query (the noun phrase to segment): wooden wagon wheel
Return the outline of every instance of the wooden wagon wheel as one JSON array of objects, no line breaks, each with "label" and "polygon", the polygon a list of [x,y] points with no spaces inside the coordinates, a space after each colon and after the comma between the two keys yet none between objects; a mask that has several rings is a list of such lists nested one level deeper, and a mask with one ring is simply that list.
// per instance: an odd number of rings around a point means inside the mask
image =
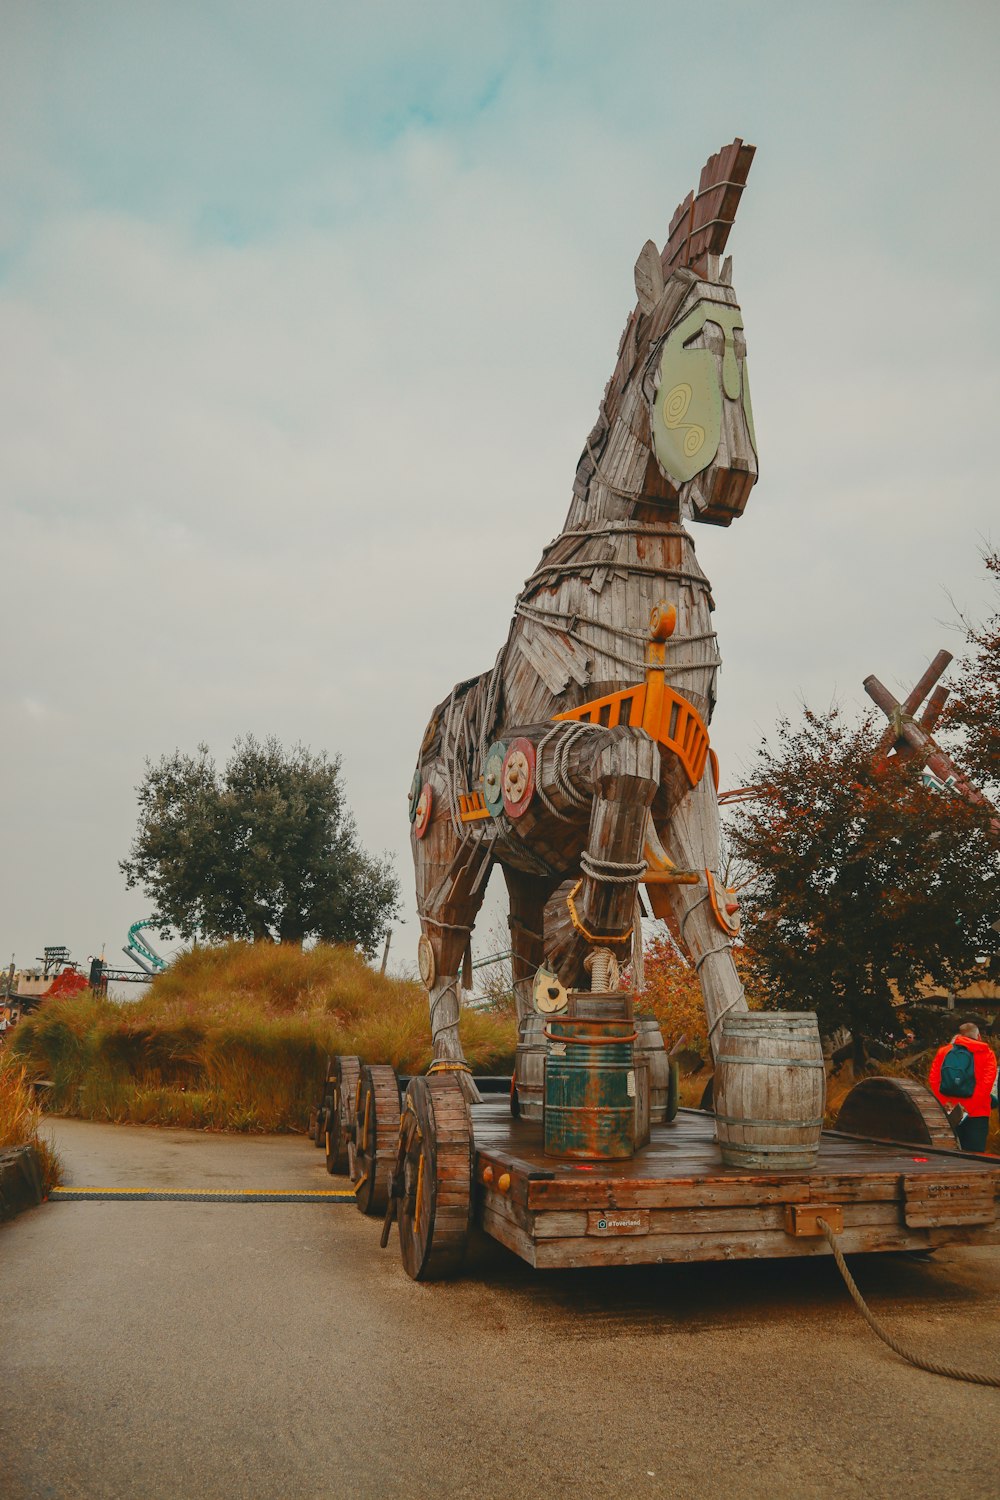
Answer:
[{"label": "wooden wagon wheel", "polygon": [[845,1133],[947,1150],[959,1150],[958,1141],[947,1114],[931,1091],[915,1080],[899,1077],[870,1077],[857,1083],[843,1100],[834,1129]]},{"label": "wooden wagon wheel", "polygon": [[358,1081],[360,1076],[360,1063],[358,1057],[337,1055],[331,1060],[328,1071],[330,1103],[325,1122],[325,1141],[326,1169],[331,1174],[344,1173],[348,1164],[348,1144],[353,1133],[355,1104]]},{"label": "wooden wagon wheel", "polygon": [[409,1276],[418,1281],[443,1279],[456,1273],[464,1257],[471,1225],[474,1148],[470,1109],[455,1074],[439,1074],[411,1079],[400,1120],[398,1146],[391,1187],[392,1194],[383,1228],[382,1245],[387,1245],[392,1217],[397,1218],[403,1266]]},{"label": "wooden wagon wheel", "polygon": [[328,1118],[330,1105],[330,1060],[328,1057],[326,1073],[320,1098],[315,1110],[315,1124],[311,1134],[315,1145],[319,1148],[323,1148],[325,1144],[326,1132],[326,1123]]},{"label": "wooden wagon wheel", "polygon": [[400,1097],[398,1081],[392,1068],[385,1065],[361,1065],[357,1090],[356,1116],[350,1161],[357,1206],[366,1216],[384,1213],[389,1199],[389,1183],[396,1155],[400,1117]]}]

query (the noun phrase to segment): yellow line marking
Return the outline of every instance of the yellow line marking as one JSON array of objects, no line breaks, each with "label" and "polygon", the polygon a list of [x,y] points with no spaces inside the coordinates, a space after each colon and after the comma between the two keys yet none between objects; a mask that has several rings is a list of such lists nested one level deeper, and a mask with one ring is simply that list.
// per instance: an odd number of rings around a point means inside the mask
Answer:
[{"label": "yellow line marking", "polygon": [[302,1198],[306,1197],[325,1199],[351,1199],[355,1196],[352,1190],[313,1190],[292,1188],[280,1189],[193,1189],[178,1187],[88,1187],[65,1186],[53,1188],[49,1196],[55,1197],[67,1194],[113,1194],[117,1196],[153,1194],[174,1194],[183,1193],[189,1196],[214,1197],[254,1196],[259,1197],[292,1195]]}]

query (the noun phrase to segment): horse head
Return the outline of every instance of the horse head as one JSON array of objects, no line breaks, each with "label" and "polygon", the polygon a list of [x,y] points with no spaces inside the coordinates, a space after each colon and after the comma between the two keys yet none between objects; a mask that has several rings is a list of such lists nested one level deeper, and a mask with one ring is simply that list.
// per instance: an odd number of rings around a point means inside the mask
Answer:
[{"label": "horse head", "polygon": [[689,193],[674,214],[664,251],[648,240],[634,267],[638,301],[623,335],[616,371],[606,393],[601,428],[610,433],[618,417],[649,452],[640,490],[643,502],[660,502],[695,520],[727,526],[742,513],[758,473],[756,444],[746,364],[746,344],[741,311],[731,284],[731,259],[721,259],[755,150],[738,139],[711,158],[702,171],[698,193]]}]

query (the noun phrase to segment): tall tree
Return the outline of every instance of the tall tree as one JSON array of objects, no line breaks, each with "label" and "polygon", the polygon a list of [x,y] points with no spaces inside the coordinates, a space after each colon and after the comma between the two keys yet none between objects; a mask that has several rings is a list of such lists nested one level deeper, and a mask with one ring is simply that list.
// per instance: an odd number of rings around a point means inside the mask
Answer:
[{"label": "tall tree", "polygon": [[[956,735],[962,757],[974,782],[996,802],[1000,800],[1000,608],[981,627],[967,624],[967,651],[959,664],[958,675],[952,685],[951,699],[945,714],[945,727]],[[985,564],[993,579],[996,592],[1000,597],[1000,552],[993,552],[985,557]]]},{"label": "tall tree", "polygon": [[763,741],[752,778],[759,795],[739,809],[729,834],[750,879],[741,897],[751,965],[759,988],[775,1008],[816,1009],[824,1031],[844,1024],[854,1033],[858,1060],[863,1058],[863,1038],[890,1037],[898,1026],[894,1000],[915,998],[928,977],[939,987],[955,989],[982,973],[976,959],[999,951],[1000,938],[989,924],[1000,916],[1000,844],[990,826],[991,810],[923,785],[919,763],[872,758],[876,731],[871,719],[851,725],[835,709],[823,715],[806,710],[801,725],[780,722],[775,742]]},{"label": "tall tree", "polygon": [[371,954],[398,908],[398,883],[386,860],[372,858],[362,849],[345,796],[339,760],[297,746],[287,753],[274,737],[261,742],[250,736],[238,740],[221,776],[205,744],[193,755],[176,752],[148,765],[138,791],[139,821],[129,858],[119,864],[130,889],[140,885],[156,906],[155,919],[187,940],[199,934],[213,940],[235,938],[301,943],[308,938],[357,945]]}]

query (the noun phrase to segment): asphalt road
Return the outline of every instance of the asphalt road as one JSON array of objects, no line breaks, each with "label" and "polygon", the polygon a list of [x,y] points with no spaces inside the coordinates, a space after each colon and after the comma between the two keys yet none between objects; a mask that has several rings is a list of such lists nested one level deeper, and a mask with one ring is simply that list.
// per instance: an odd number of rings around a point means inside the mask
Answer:
[{"label": "asphalt road", "polygon": [[[851,1305],[830,1260],[566,1273],[535,1273],[495,1244],[483,1244],[460,1282],[424,1288],[405,1278],[395,1247],[379,1252],[377,1226],[348,1206],[130,1201],[50,1203],[0,1229],[0,1496],[140,1500],[267,1500],[355,1497],[670,1497],[675,1500],[883,1497],[977,1500],[998,1490],[1000,1393],[940,1379],[905,1366],[873,1338]],[[300,1138],[248,1138],[59,1121],[52,1128],[71,1183],[82,1186],[314,1188],[330,1186],[320,1153]],[[873,1307],[901,1338],[942,1359],[1000,1372],[1000,1249],[942,1251],[930,1262],[883,1255],[854,1265]]]}]

